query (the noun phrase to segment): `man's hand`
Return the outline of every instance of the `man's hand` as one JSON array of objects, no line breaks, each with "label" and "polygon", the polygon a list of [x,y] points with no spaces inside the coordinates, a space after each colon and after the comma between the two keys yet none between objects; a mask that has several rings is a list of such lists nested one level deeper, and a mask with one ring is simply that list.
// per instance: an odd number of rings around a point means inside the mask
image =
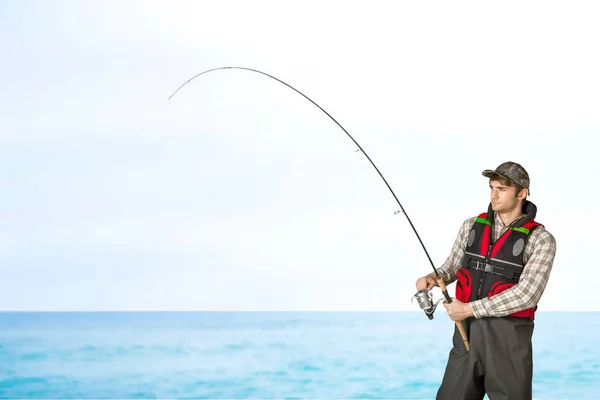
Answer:
[{"label": "man's hand", "polygon": [[427,276],[419,278],[416,282],[416,286],[417,290],[421,290],[425,289],[430,290],[435,286],[437,286],[437,282],[435,278],[431,275],[427,275]]},{"label": "man's hand", "polygon": [[450,318],[454,321],[458,322],[473,316],[473,311],[468,303],[464,303],[460,301],[453,297],[451,303],[443,302],[444,306],[445,307]]}]

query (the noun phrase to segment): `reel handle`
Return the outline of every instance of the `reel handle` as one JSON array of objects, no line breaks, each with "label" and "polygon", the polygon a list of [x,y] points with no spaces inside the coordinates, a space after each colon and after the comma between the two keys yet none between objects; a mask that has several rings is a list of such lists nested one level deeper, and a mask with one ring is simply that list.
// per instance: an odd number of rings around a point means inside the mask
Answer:
[{"label": "reel handle", "polygon": [[[470,347],[468,339],[464,325],[461,321],[455,321],[456,325],[459,331],[465,345],[467,351],[470,351]],[[447,289],[445,283],[442,278],[437,278],[437,282],[443,293],[445,298],[448,303],[449,303],[453,302],[448,294]]]}]

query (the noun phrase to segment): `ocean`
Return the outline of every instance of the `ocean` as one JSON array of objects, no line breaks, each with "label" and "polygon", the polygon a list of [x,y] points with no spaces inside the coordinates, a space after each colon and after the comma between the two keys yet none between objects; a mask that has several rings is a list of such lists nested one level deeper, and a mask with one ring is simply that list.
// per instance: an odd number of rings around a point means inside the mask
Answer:
[{"label": "ocean", "polygon": [[[434,399],[443,374],[451,342],[454,325],[442,309],[429,321],[422,311],[410,312],[0,312],[0,397],[38,399],[74,398],[115,399],[144,398],[263,399],[286,398],[325,399],[369,398],[386,399]],[[535,399],[600,399],[600,312],[537,312],[534,336],[534,374],[533,391]]]}]

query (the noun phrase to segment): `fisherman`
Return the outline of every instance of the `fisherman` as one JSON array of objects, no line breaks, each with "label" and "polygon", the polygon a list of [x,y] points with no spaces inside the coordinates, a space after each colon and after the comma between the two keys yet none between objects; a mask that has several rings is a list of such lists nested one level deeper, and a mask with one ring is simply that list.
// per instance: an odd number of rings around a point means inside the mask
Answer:
[{"label": "fisherman", "polygon": [[556,241],[552,234],[541,224],[535,221],[537,206],[528,200],[530,181],[528,173],[520,164],[511,161],[500,164],[495,170],[485,170],[482,174],[489,179],[490,201],[487,212],[468,219],[462,224],[448,259],[437,270],[439,277],[432,273],[415,281],[417,290],[432,289],[441,277],[446,285],[456,282],[456,298],[443,303],[451,320],[464,324],[469,340],[470,352],[466,348],[456,326],[443,380],[436,395],[437,400],[468,400],[483,399],[486,392],[490,400],[532,399],[532,339],[535,312],[548,281],[556,253]]}]

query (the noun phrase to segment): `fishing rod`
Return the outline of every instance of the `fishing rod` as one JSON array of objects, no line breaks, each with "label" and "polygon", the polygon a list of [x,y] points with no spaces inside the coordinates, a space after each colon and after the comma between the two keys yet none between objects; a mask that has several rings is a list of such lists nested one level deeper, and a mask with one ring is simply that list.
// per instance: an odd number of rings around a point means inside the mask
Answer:
[{"label": "fishing rod", "polygon": [[[317,107],[339,126],[354,143],[365,156],[382,179],[389,190],[400,207],[401,211],[405,216],[414,232],[432,267],[437,278],[437,282],[444,296],[447,303],[453,302],[447,291],[445,283],[439,274],[422,240],[410,218],[394,192],[383,175],[369,156],[360,145],[344,127],[333,117],[325,110],[314,101],[303,93],[287,83],[267,73],[255,69],[237,66],[227,66],[209,69],[198,74],[189,79],[176,89],[167,100],[170,101],[183,87],[202,75],[207,74],[214,71],[235,69],[248,71],[260,74],[268,77],[284,85],[293,90],[305,98]],[[433,318],[433,311],[436,307],[431,305],[431,296],[428,295],[428,291],[420,291],[415,295],[418,298],[420,307],[424,310],[429,319]],[[469,345],[467,335],[461,322],[455,322],[460,332],[466,347],[469,351]],[[395,214],[400,213],[399,209]]]}]

